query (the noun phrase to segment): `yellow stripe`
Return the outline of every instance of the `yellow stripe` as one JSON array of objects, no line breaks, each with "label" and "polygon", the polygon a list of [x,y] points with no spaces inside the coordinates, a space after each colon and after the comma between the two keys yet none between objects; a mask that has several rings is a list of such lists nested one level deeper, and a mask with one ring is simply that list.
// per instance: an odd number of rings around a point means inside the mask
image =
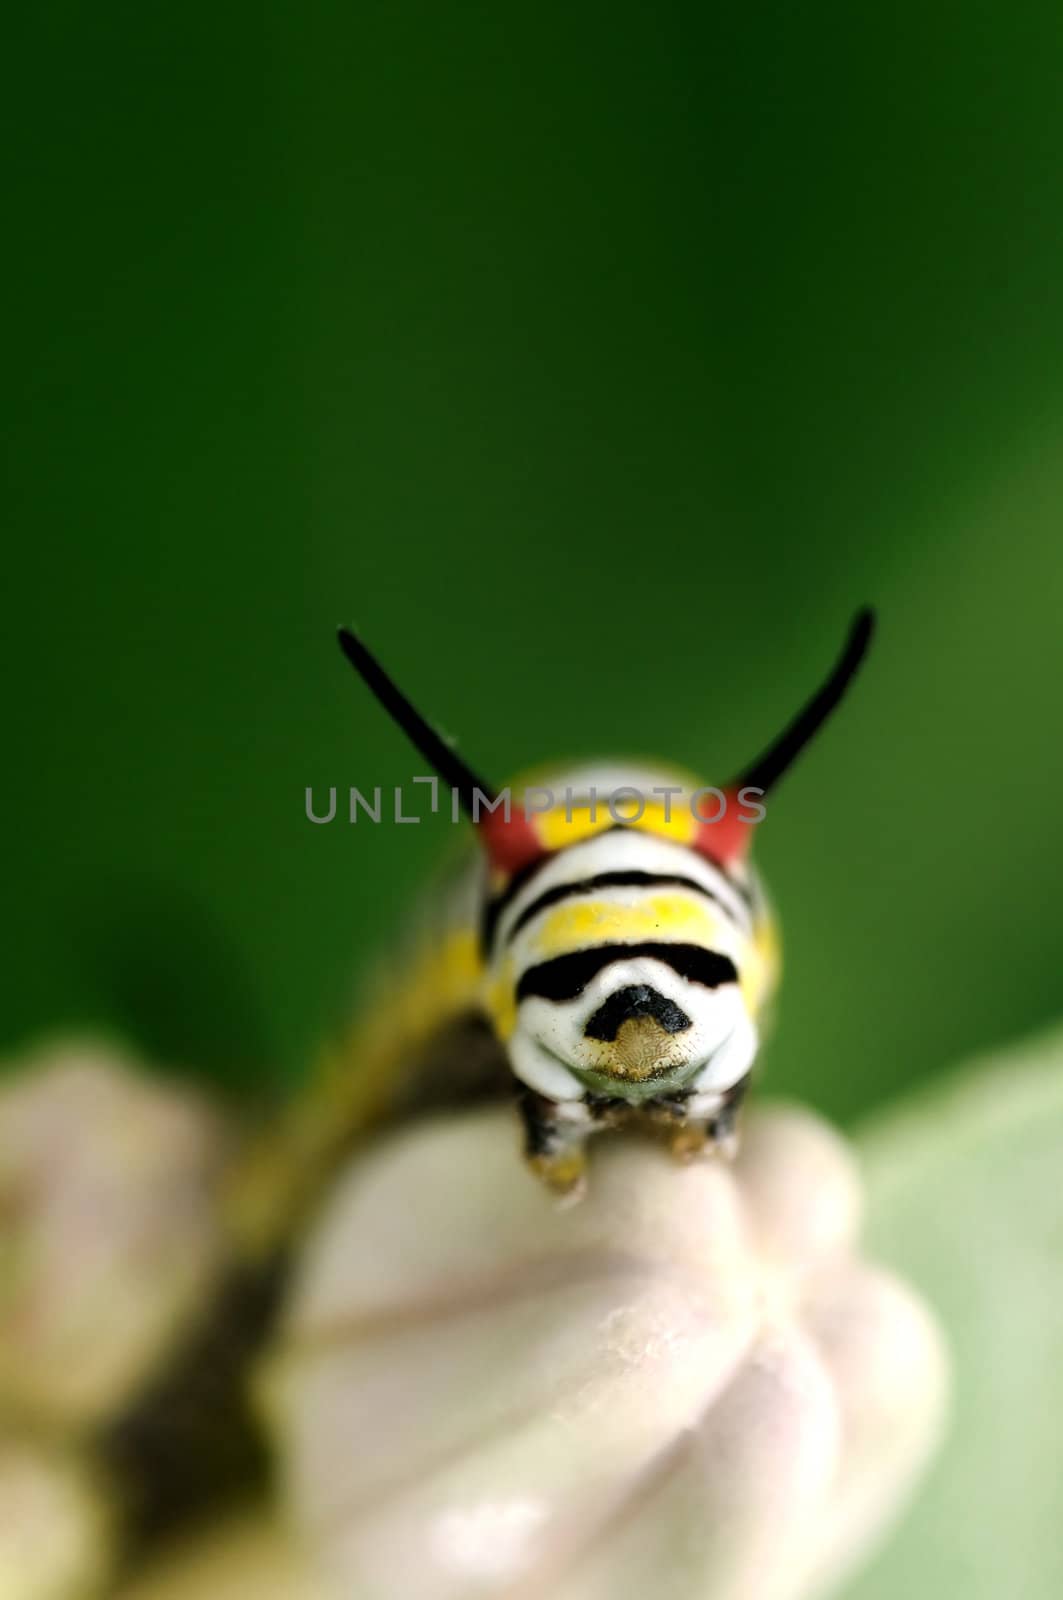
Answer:
[{"label": "yellow stripe", "polygon": [[507,958],[502,970],[496,978],[488,987],[485,998],[486,1005],[498,1037],[505,1043],[513,1035],[517,1020],[517,1011],[515,975],[512,960]]},{"label": "yellow stripe", "polygon": [[611,940],[631,941],[650,941],[662,938],[725,949],[734,945],[734,930],[714,909],[693,896],[680,893],[648,896],[629,906],[602,899],[577,900],[561,904],[540,923],[534,941],[535,951],[545,960],[590,945]]},{"label": "yellow stripe", "polygon": [[743,997],[751,1015],[756,1016],[777,987],[781,966],[781,951],[777,925],[773,917],[767,915],[757,925],[747,958],[741,969],[740,982]]},{"label": "yellow stripe", "polygon": [[293,1226],[344,1148],[379,1119],[402,1091],[404,1072],[419,1047],[446,1020],[479,1000],[483,974],[479,942],[474,932],[457,930],[413,961],[410,971],[386,972],[367,1010],[341,1038],[322,1052],[313,1081],[292,1107],[283,1125],[250,1146],[236,1169],[227,1198],[231,1224],[245,1248],[253,1252],[271,1249]]},{"label": "yellow stripe", "polygon": [[316,1083],[299,1102],[300,1135],[309,1147],[369,1126],[401,1086],[403,1070],[414,1052],[442,1023],[479,999],[483,970],[479,941],[472,931],[458,929],[415,961],[409,973],[386,973],[366,1012],[357,1018],[345,1036],[325,1052]]},{"label": "yellow stripe", "polygon": [[[604,796],[596,804],[596,814],[593,819],[589,807],[573,806],[570,819],[563,804],[532,818],[539,839],[546,850],[556,851],[603,832],[617,825],[616,820],[610,812]],[[681,796],[672,798],[670,818],[666,820],[664,804],[657,802],[647,803],[641,818],[627,822],[636,802],[629,796],[617,803],[618,814],[628,826],[681,844],[691,844],[699,825]]]}]

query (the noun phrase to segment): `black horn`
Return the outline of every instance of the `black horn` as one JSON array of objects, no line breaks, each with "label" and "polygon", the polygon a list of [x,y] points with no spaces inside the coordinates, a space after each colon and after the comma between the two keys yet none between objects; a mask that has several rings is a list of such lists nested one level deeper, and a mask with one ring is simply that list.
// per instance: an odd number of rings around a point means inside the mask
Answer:
[{"label": "black horn", "polygon": [[478,820],[478,809],[474,798],[478,792],[484,803],[494,803],[495,790],[483,781],[462,759],[446,740],[432,728],[400,690],[368,649],[349,627],[341,626],[338,631],[339,642],[344,655],[388,714],[442,780],[457,792],[462,808],[473,821]]},{"label": "black horn", "polygon": [[746,786],[768,793],[802,752],[841,702],[867,652],[875,627],[875,616],[872,608],[864,607],[854,618],[842,653],[825,682],[776,739],[729,787],[736,791]]}]

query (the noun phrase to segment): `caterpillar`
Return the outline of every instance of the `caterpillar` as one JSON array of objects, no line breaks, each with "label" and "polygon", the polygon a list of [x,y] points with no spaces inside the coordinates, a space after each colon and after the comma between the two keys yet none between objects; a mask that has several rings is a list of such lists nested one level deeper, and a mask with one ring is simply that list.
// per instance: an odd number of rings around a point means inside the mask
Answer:
[{"label": "caterpillar", "polygon": [[[551,1191],[571,1202],[586,1184],[587,1142],[596,1131],[631,1121],[662,1131],[679,1157],[730,1152],[780,965],[774,915],[748,854],[765,799],[837,707],[867,652],[874,620],[867,609],[856,614],[840,657],[820,688],[760,756],[720,790],[708,791],[688,774],[624,766],[578,769],[514,794],[487,785],[421,716],[353,631],[339,631],[344,656],[467,814],[479,848],[427,898],[407,940],[370,982],[365,1007],[329,1044],[308,1087],[237,1150],[225,1205],[232,1259],[198,1325],[136,1404],[107,1430],[99,1452],[126,1510],[126,1540],[133,1548],[242,1483],[261,1457],[256,1417],[243,1381],[278,1315],[307,1214],[355,1145],[382,1124],[416,1110],[502,1092],[516,1099],[527,1160]],[[174,1417],[180,1418],[182,1450],[174,1450]]]},{"label": "caterpillar", "polygon": [[823,684],[759,757],[722,788],[709,790],[688,774],[623,766],[578,769],[524,791],[499,790],[483,780],[422,716],[355,632],[343,626],[338,639],[346,659],[467,815],[480,849],[419,922],[417,935],[376,987],[366,1013],[329,1051],[324,1092],[306,1102],[301,1165],[318,1163],[327,1139],[370,1125],[406,1104],[452,1099],[473,1090],[477,1074],[508,1077],[523,1124],[525,1156],[536,1173],[560,1196],[577,1197],[586,1181],[586,1145],[592,1133],[633,1120],[662,1128],[677,1156],[730,1152],[780,966],[774,912],[748,854],[763,802],[838,706],[868,649],[875,619],[867,607],[855,616],[840,656]]}]

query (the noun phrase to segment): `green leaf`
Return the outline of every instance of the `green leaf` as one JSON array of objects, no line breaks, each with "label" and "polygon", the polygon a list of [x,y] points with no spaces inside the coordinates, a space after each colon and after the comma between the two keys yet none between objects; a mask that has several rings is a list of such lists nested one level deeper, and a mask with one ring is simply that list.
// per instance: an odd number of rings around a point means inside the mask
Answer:
[{"label": "green leaf", "polygon": [[953,1347],[955,1389],[950,1433],[906,1520],[872,1566],[845,1591],[846,1600],[933,1600],[954,1594],[968,1600],[1055,1600],[1063,1590],[1063,1033],[1059,1030],[978,1062],[870,1124],[861,1140],[869,1184],[868,1247],[918,1287],[938,1312]]}]

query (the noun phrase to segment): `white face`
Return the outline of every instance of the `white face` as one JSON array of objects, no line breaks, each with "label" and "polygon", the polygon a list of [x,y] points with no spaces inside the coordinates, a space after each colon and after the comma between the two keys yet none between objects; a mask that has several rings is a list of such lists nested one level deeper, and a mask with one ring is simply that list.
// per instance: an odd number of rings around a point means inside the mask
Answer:
[{"label": "white face", "polygon": [[677,974],[665,961],[641,955],[610,962],[572,999],[553,1000],[535,996],[523,999],[509,1049],[513,1070],[525,1083],[552,1098],[580,1098],[586,1091],[636,1101],[689,1088],[725,1090],[746,1074],[756,1047],[756,1035],[736,981],[711,989]]},{"label": "white face", "polygon": [[751,916],[741,893],[711,863],[675,843],[633,830],[600,835],[560,853],[527,883],[503,914],[496,932],[496,969],[507,969],[516,1000],[516,1024],[507,1042],[513,1072],[528,1086],[554,1100],[576,1100],[592,1094],[638,1101],[683,1091],[723,1091],[746,1075],[758,1040],[738,979],[751,944]]}]

